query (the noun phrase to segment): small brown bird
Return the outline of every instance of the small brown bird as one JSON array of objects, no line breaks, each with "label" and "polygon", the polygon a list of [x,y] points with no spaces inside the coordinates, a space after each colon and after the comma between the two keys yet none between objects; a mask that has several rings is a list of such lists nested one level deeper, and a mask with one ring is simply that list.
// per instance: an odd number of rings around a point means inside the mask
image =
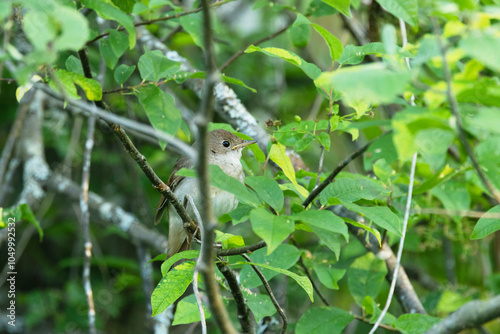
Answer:
[{"label": "small brown bird", "polygon": [[[242,182],[244,179],[243,169],[240,160],[243,148],[257,142],[242,139],[230,132],[222,129],[217,129],[208,133],[208,163],[218,165],[226,174],[235,178]],[[183,226],[183,221],[166,198],[162,195],[158,204],[157,211],[155,217],[155,224],[159,223],[162,217],[164,210],[168,208],[169,218],[169,232],[166,259],[181,251],[190,249],[190,241],[186,232]],[[193,163],[188,158],[183,156],[176,163],[167,184],[182,203],[186,195],[191,195],[197,208],[201,206],[198,185],[198,179],[176,175],[181,168],[193,168]],[[218,217],[236,208],[239,202],[234,195],[220,189],[212,186],[210,190],[214,215]],[[194,212],[189,205],[187,211],[191,217],[194,217]],[[192,145],[196,148],[197,142]]]}]

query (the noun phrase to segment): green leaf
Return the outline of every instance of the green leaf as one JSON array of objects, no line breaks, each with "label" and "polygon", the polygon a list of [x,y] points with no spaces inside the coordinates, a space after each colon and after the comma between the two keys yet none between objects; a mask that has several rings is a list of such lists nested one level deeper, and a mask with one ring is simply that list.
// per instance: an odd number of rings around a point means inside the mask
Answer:
[{"label": "green leaf", "polygon": [[314,140],[314,137],[312,136],[306,136],[301,139],[297,141],[294,145],[295,151],[298,152],[304,151]]},{"label": "green leaf", "polygon": [[359,227],[366,230],[367,231],[372,233],[377,239],[379,243],[379,247],[381,247],[381,236],[379,231],[368,226],[364,224],[358,222],[354,220],[347,218],[344,217],[343,220],[348,223],[354,226]]},{"label": "green leaf", "polygon": [[362,207],[352,203],[345,203],[344,206],[349,210],[354,211],[369,219],[377,225],[398,236],[402,236],[401,232],[402,228],[402,225],[399,217],[395,214],[387,207],[383,207],[379,206],[375,207]]},{"label": "green leaf", "polygon": [[65,66],[68,71],[71,72],[79,74],[84,75],[83,70],[83,68],[80,60],[76,57],[72,55],[70,55],[67,59],[65,63]]},{"label": "green leaf", "polygon": [[321,26],[317,24],[312,24],[313,28],[321,35],[327,44],[327,45],[329,49],[332,60],[333,61],[339,60],[343,52],[343,46],[341,42],[331,33],[327,30]]},{"label": "green leaf", "polygon": [[487,35],[483,33],[473,33],[460,40],[459,46],[464,50],[467,55],[477,60],[481,63],[490,68],[496,71],[500,71],[500,63],[494,59],[496,59],[496,55],[500,54],[500,40],[498,37],[491,35]]},{"label": "green leaf", "polygon": [[53,0],[42,1],[44,2],[30,1],[24,1],[23,4],[26,11],[23,16],[23,30],[36,51],[28,56],[34,56],[33,61],[37,63],[51,62],[56,60],[55,55],[55,51],[73,50],[76,51],[82,48],[86,43],[89,33],[88,22],[84,16],[72,7],[62,5]]},{"label": "green leaf", "polygon": [[321,74],[321,70],[315,65],[307,62],[301,58],[296,54],[290,51],[284,49],[272,47],[262,48],[252,45],[250,45],[245,51],[245,53],[261,52],[269,56],[274,57],[280,58],[302,69],[307,76],[314,80]]},{"label": "green leaf", "polygon": [[[252,262],[259,263],[265,263],[271,266],[283,269],[288,269],[296,264],[302,252],[292,245],[286,244],[281,244],[269,255],[267,255],[267,247],[254,251],[250,256]],[[251,267],[244,266],[240,273],[240,280],[243,286],[248,289],[252,289],[262,285],[262,282]],[[277,272],[272,270],[262,269],[262,273],[268,282],[277,275]]]},{"label": "green leaf", "polygon": [[284,197],[283,193],[280,188],[278,183],[273,179],[263,176],[250,176],[245,178],[245,183],[249,186],[255,190],[262,200],[269,204],[275,211],[279,213],[283,208],[284,201]]},{"label": "green leaf", "polygon": [[139,71],[142,79],[146,81],[150,81],[157,82],[163,78],[171,78],[175,73],[179,71],[181,66],[180,63],[169,59],[163,55],[161,51],[157,50],[152,51],[145,47],[145,52],[140,58],[138,64]]},{"label": "green leaf", "polygon": [[302,48],[306,46],[308,42],[310,35],[310,29],[309,27],[310,23],[308,19],[302,14],[298,13],[295,21],[292,26],[288,29],[288,33],[291,39],[294,46]]},{"label": "green leaf", "polygon": [[[152,312],[152,316],[155,316],[163,312],[169,306],[177,300],[182,295],[193,280],[193,276],[196,263],[192,261],[187,261],[176,266],[162,278],[153,292],[151,298]],[[179,253],[175,255],[182,254],[183,253]]]},{"label": "green leaf", "polygon": [[[333,88],[334,91],[342,94],[343,98],[350,104],[354,104],[362,102],[370,104],[379,103],[390,103],[395,101],[396,97],[404,92],[405,88],[411,77],[409,71],[401,70],[396,71],[389,69],[383,63],[376,63],[374,64],[363,65],[344,68],[339,69],[333,72],[324,72],[315,80],[315,84],[318,88],[323,89],[328,92]],[[356,86],[356,90],[351,88]]]},{"label": "green leaf", "polygon": [[350,0],[322,0],[323,2],[339,11],[340,12],[350,18],[351,17],[350,6]]},{"label": "green leaf", "polygon": [[210,172],[211,184],[219,189],[224,190],[235,195],[239,202],[256,207],[260,205],[261,203],[254,192],[250,190],[242,183],[238,180],[224,173],[220,167],[216,165],[210,165]]},{"label": "green leaf", "polygon": [[[79,99],[75,85],[76,84],[78,85],[85,91],[87,99],[97,101],[102,99],[102,90],[100,84],[96,80],[87,78],[84,75],[76,73],[68,72],[64,70],[60,69],[55,72],[55,75],[62,87],[65,91],[65,93],[74,98]],[[59,92],[59,86],[52,80],[48,83],[55,91]]]},{"label": "green leaf", "polygon": [[343,50],[342,54],[339,60],[338,59],[339,64],[344,65],[353,65],[361,63],[366,55],[375,54],[387,54],[384,44],[379,42],[374,42],[359,46],[351,45],[347,45]]},{"label": "green leaf", "polygon": [[[198,306],[195,295],[193,294],[186,297],[179,301],[176,308],[174,318],[172,325],[175,326],[175,325],[188,324],[200,321],[200,314]],[[203,308],[206,319],[211,319],[211,314],[209,308],[203,303]]]},{"label": "green leaf", "polygon": [[326,205],[332,197],[336,198],[343,203],[356,201],[360,199],[374,200],[376,198],[382,195],[388,195],[389,191],[379,184],[368,179],[353,179],[345,177],[347,178],[337,179],[326,187],[321,194],[320,199],[322,205]]},{"label": "green leaf", "polygon": [[[380,316],[382,311],[377,303],[373,298],[369,296],[365,296],[362,303],[362,309],[365,310],[366,314],[371,316],[369,320],[371,324],[375,323]],[[392,325],[392,324],[396,319],[392,314],[388,313],[386,313],[381,323],[384,324],[388,325]]]},{"label": "green leaf", "polygon": [[415,189],[414,194],[422,194],[447,181],[451,178],[462,172],[461,170],[456,170],[452,168],[447,164],[445,167],[428,179]]},{"label": "green leaf", "polygon": [[308,295],[312,303],[313,301],[313,288],[311,282],[307,276],[301,276],[294,273],[290,271],[284,269],[271,266],[266,264],[249,262],[245,262],[241,261],[234,264],[253,265],[257,266],[283,274],[295,280],[304,290]]},{"label": "green leaf", "polygon": [[331,334],[341,334],[346,326],[354,320],[354,316],[349,312],[333,307],[312,307],[307,310],[297,323],[295,331],[296,334],[322,334],[326,333]]},{"label": "green leaf", "polygon": [[252,92],[254,93],[258,92],[253,88],[248,86],[242,81],[238,79],[227,76],[223,74],[221,76],[222,81],[227,82],[225,83],[235,84],[240,86],[246,88]]},{"label": "green leaf", "polygon": [[161,268],[162,276],[165,276],[169,271],[172,266],[178,261],[182,259],[193,259],[198,257],[200,252],[197,250],[190,250],[181,252],[175,254],[169,258],[163,263],[162,262]]},{"label": "green leaf", "polygon": [[[499,230],[500,230],[500,218],[485,218],[481,217],[475,226],[470,238],[472,240],[476,239],[480,239],[485,237]],[[500,215],[500,205],[496,205],[496,206],[488,210],[485,214],[496,214]]]},{"label": "green leaf", "polygon": [[279,166],[287,177],[292,183],[296,188],[302,196],[307,197],[309,193],[307,190],[298,184],[295,176],[295,172],[292,164],[290,159],[286,153],[286,147],[278,142],[271,146],[269,154],[269,158]]},{"label": "green leaf", "polygon": [[[182,121],[181,114],[175,105],[175,102],[173,97],[158,87],[153,85],[150,85],[145,87],[139,88],[136,94],[147,115],[150,122],[155,129],[159,131],[162,131],[171,135],[175,135],[179,129]],[[162,149],[165,149],[166,143],[160,140],[160,145]]]},{"label": "green leaf", "polygon": [[[456,211],[466,211],[470,209],[471,202],[471,198],[465,183],[452,180],[451,180],[437,187],[434,187],[430,192],[441,201],[445,208],[451,212]],[[462,219],[462,215],[455,215],[451,217],[455,222],[459,223]]]},{"label": "green leaf", "polygon": [[402,19],[413,27],[416,27],[418,24],[418,0],[375,0],[389,12],[398,18]]},{"label": "green leaf", "polygon": [[319,143],[324,147],[326,151],[330,151],[331,141],[330,135],[326,132],[322,132],[316,137]]},{"label": "green leaf", "polygon": [[341,234],[345,240],[348,240],[348,233],[347,228],[342,219],[335,215],[331,211],[317,210],[306,210],[292,216],[291,218],[295,220],[300,220],[308,224],[311,229],[328,248],[335,254],[337,259],[340,257],[340,242],[338,238],[338,234]]},{"label": "green leaf", "polygon": [[431,170],[435,171],[441,169],[445,163],[448,149],[455,137],[455,134],[449,129],[431,128],[429,129],[424,129],[416,133],[415,140],[416,145],[419,151],[422,155],[423,161],[429,164]]},{"label": "green leaf", "polygon": [[222,246],[223,249],[227,249],[241,247],[245,246],[244,240],[241,236],[228,233],[223,233],[219,231],[216,230],[216,242],[221,242]]},{"label": "green leaf", "polygon": [[8,0],[0,2],[0,21],[2,21],[6,18],[10,16],[12,12],[12,5],[10,0]]},{"label": "green leaf", "polygon": [[276,313],[276,309],[271,301],[269,296],[261,294],[256,294],[246,289],[242,291],[245,297],[248,306],[254,315],[256,323],[259,323],[264,317],[273,315]]},{"label": "green leaf", "polygon": [[374,142],[370,145],[363,157],[363,161],[365,170],[370,170],[373,164],[378,160],[384,159],[388,165],[397,160],[398,156],[394,143],[393,138],[393,133],[386,135],[379,138]]},{"label": "green leaf", "polygon": [[295,229],[293,220],[285,216],[277,216],[262,208],[255,208],[250,214],[250,219],[253,231],[266,242],[268,249],[268,255],[272,253]]},{"label": "green leaf", "polygon": [[395,328],[400,331],[404,334],[418,334],[426,332],[432,328],[436,324],[442,321],[442,319],[434,317],[424,314],[402,314],[394,323]]},{"label": "green leaf", "polygon": [[130,76],[134,71],[136,67],[135,65],[129,66],[124,64],[120,64],[115,70],[114,73],[114,77],[116,81],[118,84],[123,85],[125,82]]},{"label": "green leaf", "polygon": [[108,68],[113,69],[120,58],[126,50],[128,46],[128,40],[127,35],[123,33],[113,29],[110,33],[108,38],[100,39],[99,50]]},{"label": "green leaf", "polygon": [[134,48],[136,41],[136,34],[134,25],[132,17],[128,15],[122,11],[117,7],[111,3],[99,0],[82,0],[82,2],[85,6],[90,8],[94,10],[98,15],[104,19],[117,21],[121,25],[125,28],[129,35],[129,48],[132,49]]},{"label": "green leaf", "polygon": [[387,273],[387,269],[384,261],[378,258],[372,253],[368,253],[356,259],[351,265],[348,271],[348,282],[349,290],[356,303],[361,306],[365,296],[369,296],[375,299],[381,288]]},{"label": "green leaf", "polygon": [[10,223],[19,223],[20,221],[24,221],[34,225],[37,230],[39,234],[39,238],[40,242],[43,240],[44,232],[40,224],[36,218],[28,204],[24,203],[14,208],[0,208],[0,229],[7,227]]},{"label": "green leaf", "polygon": [[203,24],[202,13],[201,12],[179,17],[179,21],[182,27],[192,38],[195,44],[199,47],[203,49],[204,48],[203,41]]},{"label": "green leaf", "polygon": [[131,13],[134,6],[137,0],[112,0],[113,4],[114,4],[118,7],[123,11],[127,13]]},{"label": "green leaf", "polygon": [[[348,231],[346,225],[343,220],[332,212],[327,210],[306,210],[291,216],[291,219],[296,220],[300,220],[306,223],[311,226],[314,231],[316,228],[323,232],[327,232],[325,231],[336,233],[342,235],[347,241],[349,238]],[[320,238],[321,238],[321,233],[317,233]]]},{"label": "green leaf", "polygon": [[337,290],[339,289],[337,282],[345,275],[346,271],[345,269],[336,269],[332,267],[332,264],[324,263],[319,263],[313,265],[314,271],[323,285],[330,289]]},{"label": "green leaf", "polygon": [[228,213],[232,220],[233,225],[235,225],[248,220],[249,219],[251,210],[255,207],[239,203],[238,207],[232,211]]}]

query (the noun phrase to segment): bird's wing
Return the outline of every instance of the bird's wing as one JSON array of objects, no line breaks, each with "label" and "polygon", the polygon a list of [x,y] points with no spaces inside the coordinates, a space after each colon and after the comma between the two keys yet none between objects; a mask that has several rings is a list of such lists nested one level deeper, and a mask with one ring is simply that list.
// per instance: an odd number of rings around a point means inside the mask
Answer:
[{"label": "bird's wing", "polygon": [[[181,157],[176,163],[172,172],[167,182],[167,186],[174,192],[177,186],[185,177],[184,176],[176,175],[178,171],[183,168],[191,168],[192,164],[190,160],[186,157]],[[158,203],[154,220],[155,224],[158,224],[160,221],[166,209],[168,213],[168,202],[167,198],[162,194]],[[182,198],[178,200],[183,200]]]}]

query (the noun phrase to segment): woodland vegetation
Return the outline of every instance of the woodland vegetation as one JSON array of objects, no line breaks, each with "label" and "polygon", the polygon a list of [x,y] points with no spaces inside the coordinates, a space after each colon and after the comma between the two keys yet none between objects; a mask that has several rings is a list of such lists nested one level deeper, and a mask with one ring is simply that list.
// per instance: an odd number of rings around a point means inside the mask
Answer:
[{"label": "woodland vegetation", "polygon": [[[500,3],[496,0],[257,0],[191,1],[149,0],[1,0],[0,5],[0,148],[0,301],[0,333],[393,333],[500,333]],[[236,195],[239,207],[221,217],[212,217],[199,207],[199,217],[187,217],[184,205],[165,184],[179,155],[187,154],[197,161],[195,169],[181,171]],[[243,152],[244,185],[204,161],[206,132],[219,127],[258,141]],[[201,234],[201,243],[164,261],[169,224],[152,225],[160,193],[170,199],[185,219],[185,229]],[[189,147],[196,138],[200,143],[198,152]]]}]

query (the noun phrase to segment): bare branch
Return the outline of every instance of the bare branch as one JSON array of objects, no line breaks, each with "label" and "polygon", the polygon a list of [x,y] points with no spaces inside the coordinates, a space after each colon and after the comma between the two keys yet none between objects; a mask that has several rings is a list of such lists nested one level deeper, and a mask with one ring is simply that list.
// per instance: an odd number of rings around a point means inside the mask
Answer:
[{"label": "bare branch", "polygon": [[496,318],[500,317],[500,296],[496,296],[486,301],[472,301],[467,303],[435,325],[431,329],[426,332],[426,334],[449,334],[458,333],[465,329],[474,328],[478,327]]},{"label": "bare branch", "polygon": [[262,248],[266,246],[266,243],[263,241],[258,242],[258,243],[242,247],[227,249],[217,249],[216,251],[216,255],[219,256],[227,256],[240,255],[246,253],[252,252],[258,249]]},{"label": "bare branch", "polygon": [[203,16],[203,40],[206,71],[199,116],[197,123],[199,135],[198,140],[198,160],[196,164],[198,179],[199,195],[201,204],[201,215],[204,219],[202,223],[202,241],[200,255],[196,267],[204,277],[205,286],[210,308],[213,316],[218,326],[222,332],[230,334],[237,333],[233,326],[222,300],[218,283],[215,278],[214,261],[215,253],[213,245],[215,238],[215,225],[212,204],[210,180],[207,160],[209,150],[207,141],[208,129],[208,123],[213,119],[213,112],[214,96],[213,92],[215,84],[218,80],[218,75],[215,64],[215,54],[212,42],[213,38],[209,4],[207,0],[202,0],[201,4]]},{"label": "bare branch", "polygon": [[[251,264],[251,266],[254,270],[261,281],[278,313],[281,317],[283,322],[282,329],[282,334],[286,333],[286,329],[288,323],[286,315],[276,299],[271,289],[269,284],[259,268],[255,265]],[[252,261],[250,257],[249,256],[245,254],[241,254],[241,255],[246,261],[251,263]]]},{"label": "bare branch", "polygon": [[[370,233],[366,237],[366,230],[363,229],[350,224],[347,224],[349,231],[364,245],[367,250],[372,252],[379,258],[385,261],[388,271],[386,278],[391,283],[396,265],[396,257],[389,245],[385,242],[382,243],[382,247],[380,248],[376,237]],[[395,293],[405,313],[416,313],[427,314],[415,291],[403,267],[399,266]],[[353,212],[346,209],[341,205],[337,205],[329,208],[332,211],[337,215],[341,217],[346,217],[361,223],[363,222],[364,218]]]},{"label": "bare branch", "polygon": [[331,183],[338,174],[353,160],[359,156],[367,150],[369,146],[377,140],[386,135],[392,132],[392,130],[386,132],[380,136],[370,141],[346,158],[342,161],[332,173],[317,187],[312,191],[302,204],[303,207],[307,207],[326,187],[327,185]]},{"label": "bare branch", "polygon": [[91,115],[88,119],[87,137],[85,147],[83,161],[80,200],[81,217],[83,234],[84,248],[83,282],[85,293],[87,298],[89,330],[91,334],[96,334],[95,319],[96,312],[94,304],[92,287],[90,279],[90,270],[92,251],[92,243],[90,239],[90,227],[89,216],[88,197],[90,177],[90,165],[92,148],[94,147],[95,116]]},{"label": "bare branch", "polygon": [[222,262],[217,262],[217,266],[220,272],[222,273],[226,280],[233,296],[237,307],[238,317],[237,317],[240,323],[242,333],[255,333],[255,323],[254,318],[252,321],[250,320],[251,312],[247,305],[244,297],[240,288],[235,272]]}]

